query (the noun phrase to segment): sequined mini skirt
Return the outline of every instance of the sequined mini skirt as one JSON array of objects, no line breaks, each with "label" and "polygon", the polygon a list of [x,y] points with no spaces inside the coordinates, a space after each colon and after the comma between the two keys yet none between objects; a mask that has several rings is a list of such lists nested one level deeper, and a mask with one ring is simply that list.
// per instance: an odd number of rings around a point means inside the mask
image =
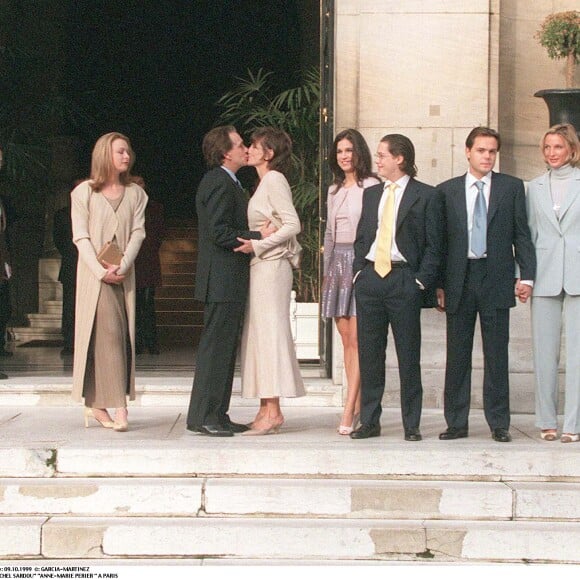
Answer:
[{"label": "sequined mini skirt", "polygon": [[355,299],[352,278],[353,280],[353,268],[354,252],[352,244],[335,244],[328,269],[324,278],[322,290],[322,316],[329,318],[339,317],[356,316]]}]

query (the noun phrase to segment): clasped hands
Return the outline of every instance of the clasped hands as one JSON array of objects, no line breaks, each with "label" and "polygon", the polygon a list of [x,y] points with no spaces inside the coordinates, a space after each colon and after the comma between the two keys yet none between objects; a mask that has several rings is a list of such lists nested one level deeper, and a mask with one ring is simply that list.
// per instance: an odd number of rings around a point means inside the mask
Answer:
[{"label": "clasped hands", "polygon": [[125,275],[121,275],[117,273],[120,267],[119,265],[110,264],[106,262],[103,262],[107,269],[107,272],[103,278],[103,282],[113,285],[118,285],[122,283],[125,278]]},{"label": "clasped hands", "polygon": [[[238,237],[237,239],[241,246],[234,248],[234,252],[241,252],[247,254],[253,253],[253,249],[252,240]],[[261,238],[264,239],[268,237],[277,231],[277,227],[273,225],[271,221],[267,221],[259,230],[261,235]]]},{"label": "clasped hands", "polygon": [[533,287],[528,284],[524,284],[518,279],[516,279],[515,290],[515,295],[521,303],[526,303],[531,296],[533,291]]}]

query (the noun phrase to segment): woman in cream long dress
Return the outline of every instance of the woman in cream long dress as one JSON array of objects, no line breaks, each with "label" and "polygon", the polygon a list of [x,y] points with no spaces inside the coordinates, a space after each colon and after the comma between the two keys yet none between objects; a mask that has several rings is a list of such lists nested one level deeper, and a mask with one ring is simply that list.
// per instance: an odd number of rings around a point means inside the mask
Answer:
[{"label": "woman in cream long dress", "polygon": [[254,254],[250,268],[250,285],[241,345],[242,398],[260,398],[260,408],[251,426],[243,435],[263,435],[278,432],[284,420],[280,407],[280,397],[298,397],[306,394],[301,376],[291,332],[289,316],[290,295],[292,286],[292,266],[297,265],[300,249],[295,237],[300,232],[300,222],[292,201],[291,190],[283,173],[290,161],[292,145],[288,134],[278,129],[267,127],[254,131],[247,164],[256,167],[260,181],[248,205],[248,220],[250,229],[257,230],[270,221],[278,230],[264,240],[239,240],[242,245],[234,250]]},{"label": "woman in cream long dress", "polygon": [[[145,235],[144,218],[147,196],[142,188],[132,182],[130,172],[134,157],[128,138],[118,133],[108,133],[100,138],[95,145],[92,156],[91,179],[81,183],[71,192],[71,210],[73,241],[78,249],[74,363],[73,368],[73,399],[85,402],[85,426],[91,416],[104,427],[122,431],[127,429],[126,398],[134,399],[135,373],[134,353],[135,335],[135,280],[133,264]],[[119,265],[99,261],[97,255],[106,242],[114,241],[123,256]],[[116,408],[114,422],[106,408]]]}]

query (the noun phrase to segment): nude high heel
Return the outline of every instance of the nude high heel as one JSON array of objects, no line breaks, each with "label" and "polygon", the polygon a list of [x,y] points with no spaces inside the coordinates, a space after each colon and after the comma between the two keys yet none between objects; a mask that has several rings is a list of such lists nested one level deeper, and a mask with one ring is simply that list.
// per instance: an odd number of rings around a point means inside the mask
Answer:
[{"label": "nude high heel", "polygon": [[114,428],[114,422],[106,420],[102,421],[95,416],[92,408],[88,407],[84,407],[84,412],[85,428],[89,428],[89,418],[93,418],[96,421],[103,427],[109,429]]},{"label": "nude high heel", "polygon": [[243,436],[258,436],[274,434],[278,434],[283,423],[283,422],[269,424],[269,426],[263,429],[257,429],[253,428],[240,434]]},{"label": "nude high heel", "polygon": [[341,435],[350,435],[357,428],[359,421],[360,415],[361,414],[357,413],[353,416],[353,421],[352,426],[343,425],[341,424],[337,429],[338,433]]},{"label": "nude high heel", "polygon": [[126,432],[128,429],[128,422],[127,417],[126,417],[121,420],[117,420],[116,416],[113,425],[113,429],[118,432]]}]

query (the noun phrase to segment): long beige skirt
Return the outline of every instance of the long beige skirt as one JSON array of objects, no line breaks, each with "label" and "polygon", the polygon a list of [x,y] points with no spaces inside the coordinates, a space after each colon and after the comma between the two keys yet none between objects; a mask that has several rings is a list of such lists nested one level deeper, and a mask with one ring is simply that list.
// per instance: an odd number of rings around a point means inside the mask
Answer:
[{"label": "long beige skirt", "polygon": [[292,270],[288,259],[263,261],[252,264],[250,271],[250,285],[241,345],[242,398],[300,397],[306,395],[297,359],[291,331],[289,313],[292,282]]},{"label": "long beige skirt", "polygon": [[121,408],[126,406],[126,397],[129,387],[128,379],[129,375],[130,354],[128,350],[128,328],[123,289],[123,285],[113,285],[102,283],[100,291],[90,344],[88,352],[83,395],[85,399],[85,406],[95,408]]}]

